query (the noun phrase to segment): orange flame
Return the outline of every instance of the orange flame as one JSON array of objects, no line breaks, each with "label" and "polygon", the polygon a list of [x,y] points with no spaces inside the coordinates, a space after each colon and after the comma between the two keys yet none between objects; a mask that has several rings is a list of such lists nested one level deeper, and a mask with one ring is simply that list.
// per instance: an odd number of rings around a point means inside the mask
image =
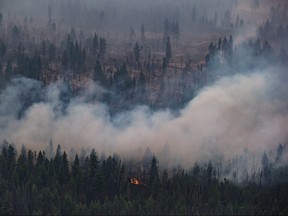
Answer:
[{"label": "orange flame", "polygon": [[140,180],[136,178],[131,178],[130,181],[131,185],[132,184],[138,185],[141,184]]}]

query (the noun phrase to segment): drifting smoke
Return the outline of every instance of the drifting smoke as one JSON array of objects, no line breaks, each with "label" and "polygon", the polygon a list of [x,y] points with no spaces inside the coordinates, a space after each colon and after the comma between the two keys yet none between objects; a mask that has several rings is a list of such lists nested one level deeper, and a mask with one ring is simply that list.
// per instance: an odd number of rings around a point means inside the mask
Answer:
[{"label": "drifting smoke", "polygon": [[[192,167],[195,162],[205,162],[219,160],[226,161],[248,150],[255,160],[254,168],[258,168],[263,152],[276,149],[279,143],[286,143],[288,131],[287,98],[287,87],[284,83],[287,78],[280,68],[271,68],[264,71],[255,71],[245,75],[237,75],[222,78],[203,90],[176,116],[170,110],[153,112],[146,106],[137,107],[131,111],[126,111],[114,117],[110,116],[105,105],[100,103],[87,103],[87,98],[91,97],[91,90],[87,90],[86,94],[72,100],[69,104],[64,115],[61,109],[63,105],[60,101],[61,84],[50,85],[45,92],[45,96],[42,102],[35,102],[19,117],[19,111],[23,105],[23,97],[31,96],[32,93],[40,89],[40,84],[35,81],[22,78],[14,79],[11,85],[4,90],[0,96],[1,100],[0,111],[0,138],[13,143],[19,148],[23,144],[32,149],[39,150],[46,149],[50,139],[55,143],[60,143],[63,149],[67,150],[74,148],[78,153],[82,149],[89,149],[93,148],[100,153],[111,154],[115,153],[127,158],[142,158],[144,151],[148,147],[156,154],[162,166],[172,166],[180,164],[186,168]],[[95,84],[90,83],[88,89],[98,88]]]}]

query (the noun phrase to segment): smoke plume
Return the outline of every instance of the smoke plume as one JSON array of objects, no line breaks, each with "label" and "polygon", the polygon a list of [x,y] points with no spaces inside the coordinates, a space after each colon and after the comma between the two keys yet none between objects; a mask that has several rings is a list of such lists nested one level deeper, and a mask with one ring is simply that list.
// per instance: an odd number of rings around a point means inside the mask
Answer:
[{"label": "smoke plume", "polygon": [[[219,79],[212,85],[205,88],[176,115],[168,110],[153,112],[146,106],[136,107],[131,111],[124,111],[112,117],[108,113],[106,105],[98,102],[88,102],[87,98],[91,97],[91,89],[99,88],[94,83],[90,83],[87,92],[71,101],[63,113],[63,105],[60,100],[61,84],[54,84],[45,89],[43,99],[25,106],[23,98],[36,96],[34,92],[41,90],[41,86],[38,82],[28,79],[20,78],[14,79],[10,85],[0,95],[1,102],[0,109],[1,113],[0,120],[0,138],[15,144],[18,149],[23,144],[28,148],[35,150],[45,150],[51,138],[55,144],[61,144],[62,149],[68,150],[72,148],[78,152],[82,149],[89,149],[94,148],[99,153],[111,154],[115,153],[127,158],[141,158],[148,147],[156,154],[162,166],[172,166],[180,164],[186,168],[192,167],[195,162],[205,162],[216,160],[227,161],[248,150],[252,154],[260,158],[265,151],[276,149],[279,143],[285,144],[287,139],[288,124],[286,87],[285,82],[287,78],[283,70],[274,67],[263,71],[254,71],[243,75],[239,74]],[[19,118],[19,113],[23,106],[29,107]]]}]

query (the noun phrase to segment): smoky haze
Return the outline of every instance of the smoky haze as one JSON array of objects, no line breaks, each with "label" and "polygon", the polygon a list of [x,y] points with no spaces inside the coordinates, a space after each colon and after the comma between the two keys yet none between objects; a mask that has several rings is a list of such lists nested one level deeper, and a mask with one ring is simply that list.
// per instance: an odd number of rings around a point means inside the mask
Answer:
[{"label": "smoky haze", "polygon": [[[91,81],[86,84],[84,92],[66,104],[60,99],[65,86],[63,80],[43,87],[40,82],[22,77],[13,78],[10,83],[0,94],[0,140],[6,140],[20,149],[22,144],[33,150],[46,150],[51,139],[55,145],[60,144],[63,150],[80,153],[82,149],[89,151],[93,148],[99,153],[111,154],[115,153],[127,159],[142,159],[148,149],[158,157],[161,167],[171,168],[180,165],[189,170],[195,162],[204,163],[214,161],[225,164],[242,154],[249,158],[244,165],[250,174],[260,169],[262,156],[265,151],[272,161],[276,157],[275,152],[279,143],[286,145],[288,132],[287,93],[287,69],[280,66],[266,67],[268,62],[257,61],[258,67],[252,70],[246,65],[236,71],[221,68],[214,72],[213,82],[199,91],[195,97],[176,113],[168,108],[156,111],[147,106],[136,106],[129,110],[123,110],[114,115],[110,114],[108,105],[97,100],[110,90],[106,89]],[[199,30],[207,38],[206,33],[220,31],[217,36],[222,35],[233,34],[235,47],[257,35],[257,28],[270,14],[270,1],[262,1],[256,12],[251,5],[251,1],[217,0],[213,1],[209,0],[180,1],[166,0],[149,1],[115,0],[101,1],[85,0],[81,1],[51,0],[26,0],[0,1],[4,21],[13,20],[14,24],[23,25],[23,16],[32,22],[25,27],[33,31],[39,27],[41,33],[36,36],[41,41],[44,34],[40,26],[46,26],[49,18],[56,23],[56,33],[48,32],[54,37],[65,39],[72,26],[76,29],[77,35],[82,29],[86,35],[96,32],[106,37],[110,47],[106,54],[112,54],[112,44],[123,45],[122,41],[128,40],[129,28],[134,27],[139,40],[141,23],[145,24],[147,38],[153,34],[163,33],[165,19],[169,16],[170,20],[177,20],[180,24],[182,43],[190,40],[190,35],[184,33],[189,32],[196,36]],[[194,5],[197,10],[198,20],[204,19],[213,20],[214,26],[211,31],[209,24],[206,32],[190,24]],[[230,25],[238,16],[244,19],[245,27],[231,30],[225,25],[224,20]],[[238,62],[248,57],[240,51]],[[9,22],[5,22],[3,29],[13,25]],[[158,50],[161,56],[163,49],[161,44]],[[199,57],[203,63],[204,56]],[[226,176],[231,177],[231,171]],[[244,166],[242,161],[239,166]],[[202,51],[201,55],[208,50]]]},{"label": "smoky haze", "polygon": [[[223,23],[225,13],[228,9],[236,13],[229,14],[229,22],[234,22],[238,13],[241,18],[248,17],[247,12],[251,17],[251,5],[250,0],[238,3],[234,0],[217,0],[213,1],[207,0],[182,0],[178,1],[170,0],[159,0],[155,1],[139,0],[135,1],[127,0],[111,0],[107,1],[101,0],[83,0],[79,1],[57,0],[52,0],[48,1],[44,0],[37,1],[33,0],[12,0],[10,1],[4,0],[0,6],[5,17],[15,23],[22,24],[25,17],[32,20],[36,28],[45,26],[49,20],[56,23],[57,31],[69,31],[72,26],[78,31],[83,30],[87,35],[96,31],[105,35],[115,38],[114,32],[121,33],[120,37],[125,37],[129,32],[129,28],[132,26],[139,36],[141,24],[144,23],[147,30],[158,33],[162,31],[164,27],[164,22],[167,17],[173,21],[179,21],[181,24],[181,31],[193,31],[191,21],[194,7],[195,11],[195,17],[200,20],[213,20],[217,13],[217,22],[220,27]],[[258,11],[253,13],[259,14]]]},{"label": "smoky haze", "polygon": [[[1,138],[15,143],[18,148],[23,144],[29,148],[39,150],[46,149],[51,138],[54,143],[60,143],[63,149],[68,150],[72,148],[78,152],[82,149],[90,149],[95,148],[98,153],[112,154],[116,153],[127,158],[142,158],[145,150],[149,148],[159,158],[162,166],[171,167],[180,164],[186,168],[191,167],[196,161],[203,162],[218,160],[224,162],[242,154],[244,150],[248,151],[259,159],[250,169],[259,168],[262,154],[271,150],[276,149],[279,143],[286,143],[288,126],[286,86],[287,75],[279,68],[273,67],[263,71],[254,71],[245,75],[236,75],[222,78],[210,86],[205,88],[181,110],[179,115],[175,115],[168,110],[153,112],[147,107],[143,106],[135,108],[131,111],[125,111],[113,117],[109,115],[105,104],[85,102],[85,97],[89,97],[89,91],[70,102],[65,113],[61,112],[61,103],[59,99],[61,84],[50,85],[45,92],[45,101],[32,104],[19,120],[18,113],[22,105],[21,98],[24,94],[29,94],[39,87],[39,83],[29,79],[19,78],[12,80],[13,84],[4,90],[0,96],[1,100]],[[90,88],[95,88],[95,84],[90,82]]]}]

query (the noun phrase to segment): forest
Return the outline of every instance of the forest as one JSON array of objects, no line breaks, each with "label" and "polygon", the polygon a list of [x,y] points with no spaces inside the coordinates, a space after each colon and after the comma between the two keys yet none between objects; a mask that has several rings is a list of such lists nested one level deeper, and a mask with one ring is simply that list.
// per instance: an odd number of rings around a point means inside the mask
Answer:
[{"label": "forest", "polygon": [[288,112],[287,75],[288,57],[288,3],[280,0],[152,0],[1,0],[0,5],[0,215],[7,215],[240,215],[288,215]]},{"label": "forest", "polygon": [[[275,163],[270,163],[266,155],[263,155],[260,182],[253,176],[240,185],[231,180],[221,177],[215,166],[211,163],[200,165],[196,162],[190,170],[185,170],[180,167],[174,169],[170,176],[165,169],[160,172],[159,163],[155,155],[146,155],[141,163],[142,171],[133,171],[133,163],[121,160],[116,154],[107,157],[103,156],[99,157],[94,148],[87,156],[76,154],[74,159],[69,161],[69,155],[58,146],[54,157],[48,159],[44,151],[34,152],[22,146],[21,151],[18,156],[13,146],[3,142],[0,160],[1,169],[0,182],[1,198],[0,203],[1,214],[10,215],[116,215],[229,215],[286,215],[288,211],[287,201],[288,195],[288,166],[277,168],[276,164],[280,161],[284,151],[283,146],[279,144],[277,157]],[[50,140],[49,149],[53,151],[53,144]]]}]

